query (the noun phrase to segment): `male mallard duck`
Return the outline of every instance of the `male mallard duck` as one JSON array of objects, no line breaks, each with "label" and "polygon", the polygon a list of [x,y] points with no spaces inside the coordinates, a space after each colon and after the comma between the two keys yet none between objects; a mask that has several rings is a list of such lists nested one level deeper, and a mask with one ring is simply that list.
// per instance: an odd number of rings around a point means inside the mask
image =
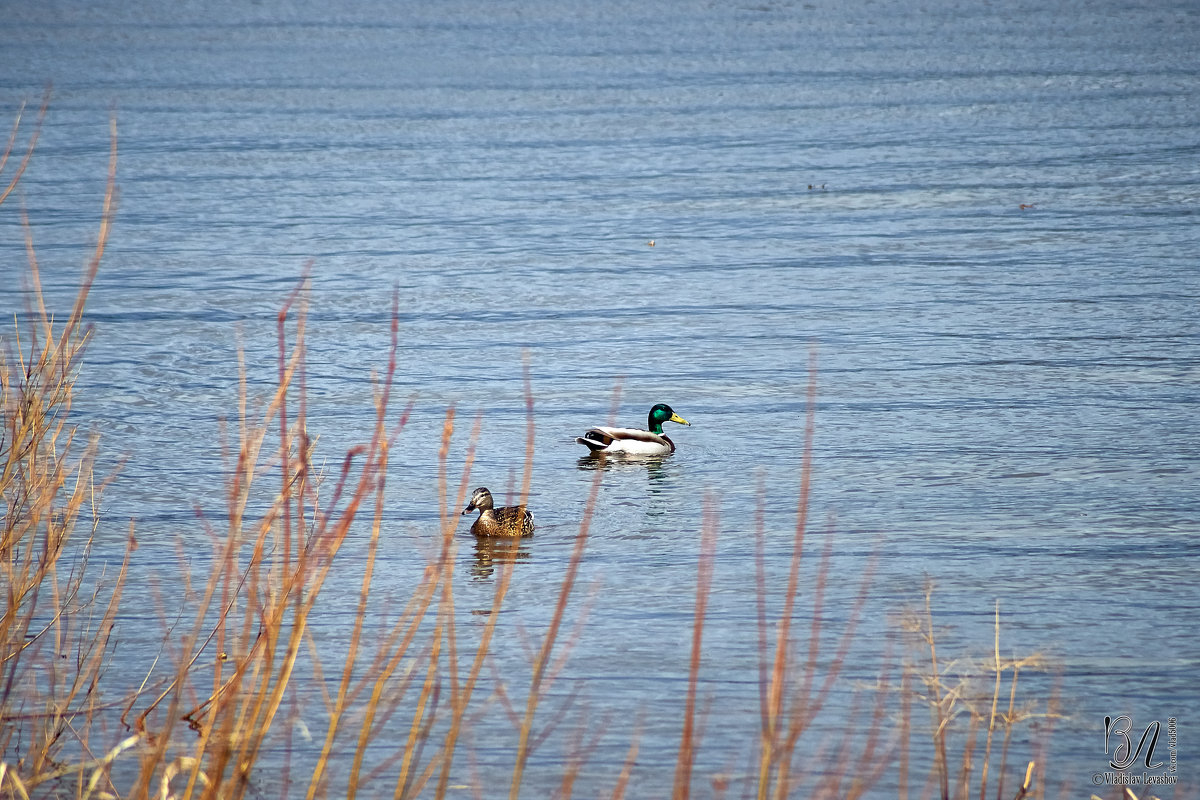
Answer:
[{"label": "male mallard duck", "polygon": [[468,505],[463,511],[462,516],[478,508],[480,515],[471,526],[471,533],[480,537],[520,537],[532,535],[534,528],[533,514],[524,506],[517,506],[494,508],[493,497],[487,488],[481,487],[475,490]]},{"label": "male mallard duck", "polygon": [[691,424],[675,413],[668,405],[660,403],[654,406],[648,414],[648,430],[599,426],[591,428],[581,437],[576,438],[577,442],[586,446],[594,453],[613,453],[637,455],[662,455],[674,452],[676,448],[671,439],[662,433],[662,423],[669,421],[688,426]]}]

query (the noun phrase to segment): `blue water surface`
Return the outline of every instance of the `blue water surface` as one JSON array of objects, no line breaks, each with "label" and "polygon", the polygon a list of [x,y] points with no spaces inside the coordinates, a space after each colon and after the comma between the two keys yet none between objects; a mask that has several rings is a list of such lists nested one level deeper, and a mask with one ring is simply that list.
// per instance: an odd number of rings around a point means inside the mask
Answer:
[{"label": "blue water surface", "polygon": [[[1107,770],[1103,717],[1129,714],[1136,725],[1179,720],[1179,779],[1195,786],[1197,728],[1200,339],[1200,10],[1191,2],[961,2],[521,3],[85,3],[68,0],[8,7],[0,31],[0,104],[6,119],[54,85],[39,144],[19,189],[0,209],[0,283],[5,315],[23,317],[28,288],[20,210],[27,211],[50,307],[65,315],[99,225],[112,116],[119,132],[118,212],[86,314],[96,329],[79,380],[74,418],[102,436],[102,467],[123,466],[104,496],[101,539],[116,548],[133,518],[141,544],[119,637],[121,662],[135,675],[158,653],[157,607],[146,585],[175,580],[180,542],[200,560],[209,546],[196,512],[219,520],[224,500],[220,421],[237,417],[238,348],[243,349],[251,394],[266,395],[277,372],[276,312],[308,271],[308,425],[331,475],[346,448],[370,436],[373,376],[385,368],[393,297],[400,322],[395,416],[411,397],[414,411],[391,456],[377,595],[401,602],[423,569],[438,531],[438,450],[447,408],[459,415],[449,472],[457,482],[475,414],[483,420],[470,482],[511,497],[524,465],[526,356],[536,405],[532,491],[539,532],[520,546],[481,700],[501,676],[528,676],[530,643],[546,630],[596,471],[573,438],[615,411],[621,424],[641,425],[651,404],[668,401],[693,427],[669,430],[680,450],[661,462],[606,467],[571,613],[571,657],[547,700],[547,718],[566,707],[562,728],[536,752],[524,780],[528,797],[555,791],[578,729],[597,734],[575,790],[589,796],[612,791],[634,736],[640,743],[629,796],[665,796],[673,781],[687,681],[703,505],[711,497],[719,528],[699,687],[706,722],[693,791],[746,790],[760,724],[755,537],[761,513],[772,613],[782,608],[800,480],[811,357],[818,389],[808,549],[795,625],[808,635],[820,553],[830,544],[820,669],[828,668],[866,572],[873,569],[853,647],[805,746],[810,776],[865,773],[866,766],[826,745],[848,730],[897,729],[894,714],[872,721],[873,689],[889,664],[917,657],[900,644],[906,610],[923,608],[927,580],[950,675],[972,674],[990,699],[991,677],[968,657],[990,659],[997,602],[1004,658],[1043,653],[1046,669],[1022,672],[1021,696],[1059,715],[1019,726],[1006,785],[1036,757],[1051,788],[1089,794],[1093,774]],[[313,627],[318,643],[337,654],[353,617],[367,529],[354,531]],[[465,637],[475,636],[496,585],[494,554],[478,546],[460,527],[457,599]],[[514,728],[493,694],[460,769],[507,788]],[[914,737],[914,773],[931,750]],[[873,791],[896,795],[892,769]],[[367,791],[390,795],[394,775]]]}]

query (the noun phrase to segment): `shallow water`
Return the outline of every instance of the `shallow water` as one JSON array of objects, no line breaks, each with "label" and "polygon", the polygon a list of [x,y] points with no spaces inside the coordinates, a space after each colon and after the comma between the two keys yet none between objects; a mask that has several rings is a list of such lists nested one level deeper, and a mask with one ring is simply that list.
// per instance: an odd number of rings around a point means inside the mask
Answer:
[{"label": "shallow water", "polygon": [[[1192,5],[883,3],[706,5],[532,3],[499,7],[464,1],[427,7],[364,3],[336,11],[315,3],[171,7],[63,2],[9,10],[0,34],[0,101],[9,113],[53,80],[53,103],[21,196],[0,207],[4,313],[20,313],[23,246],[17,209],[28,208],[52,305],[65,310],[99,217],[111,108],[120,126],[119,215],[88,309],[96,331],[80,382],[79,419],[102,433],[107,463],[126,462],[105,500],[106,534],[117,542],[136,518],[146,574],[168,570],[177,540],[198,541],[194,509],[221,510],[219,422],[236,412],[237,346],[244,346],[252,388],[265,393],[275,372],[275,314],[310,260],[309,421],[330,464],[369,432],[371,371],[384,368],[393,290],[401,313],[398,395],[416,406],[392,460],[380,592],[402,595],[437,530],[437,445],[446,408],[459,409],[454,474],[475,412],[484,419],[472,481],[502,496],[519,480],[524,454],[523,354],[528,354],[537,409],[532,498],[540,530],[521,546],[494,658],[502,674],[527,662],[520,631],[544,629],[595,472],[572,437],[605,418],[620,383],[619,422],[640,425],[652,403],[666,401],[694,425],[670,431],[680,450],[666,460],[605,470],[577,598],[587,620],[562,683],[580,687],[589,719],[609,721],[580,784],[591,795],[613,784],[635,726],[641,726],[637,795],[659,795],[671,782],[686,676],[702,499],[711,492],[721,515],[701,688],[713,699],[698,774],[738,773],[758,722],[752,530],[762,482],[772,585],[782,586],[799,477],[810,351],[819,365],[810,552],[832,537],[829,630],[844,622],[866,564],[878,558],[855,653],[826,710],[825,733],[848,724],[855,687],[877,676],[885,635],[931,577],[948,647],[988,655],[994,602],[1000,601],[1006,653],[1046,652],[1056,670],[1022,679],[1034,698],[1057,692],[1068,716],[1055,722],[1048,778],[1079,788],[1104,769],[1103,716],[1180,720],[1180,778],[1193,782],[1197,665],[1197,411],[1200,358],[1196,215],[1200,192],[1200,14]],[[478,551],[462,523],[460,608],[489,607],[496,554]],[[505,722],[475,732],[481,766],[507,773]],[[561,755],[549,745],[526,775],[531,795],[557,784]],[[332,649],[352,609],[332,603],[317,625]],[[349,568],[331,594],[353,594],[359,573]]]}]

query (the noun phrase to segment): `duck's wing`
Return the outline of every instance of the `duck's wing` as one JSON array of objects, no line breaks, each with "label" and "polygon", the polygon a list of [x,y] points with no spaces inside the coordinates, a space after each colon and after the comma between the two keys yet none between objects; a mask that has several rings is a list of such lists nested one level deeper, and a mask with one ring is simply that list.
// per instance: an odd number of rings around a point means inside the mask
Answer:
[{"label": "duck's wing", "polygon": [[505,534],[525,536],[532,534],[534,526],[534,515],[525,506],[514,506],[495,509],[494,513],[499,526]]},{"label": "duck's wing", "polygon": [[639,429],[597,426],[588,430],[583,436],[575,440],[595,451],[625,452],[634,453],[648,453],[669,452],[673,449],[670,440],[663,436]]},{"label": "duck's wing", "polygon": [[594,452],[603,450],[610,446],[615,438],[608,433],[606,428],[591,428],[585,432],[583,436],[576,438],[577,443],[584,445]]}]

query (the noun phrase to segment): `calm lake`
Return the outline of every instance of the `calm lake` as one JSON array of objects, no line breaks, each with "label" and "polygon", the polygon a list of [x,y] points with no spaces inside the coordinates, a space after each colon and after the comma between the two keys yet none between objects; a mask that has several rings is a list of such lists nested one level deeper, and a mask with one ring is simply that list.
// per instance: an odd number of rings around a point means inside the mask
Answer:
[{"label": "calm lake", "polygon": [[[530,364],[536,432],[531,499],[539,530],[521,545],[480,700],[499,675],[528,675],[530,643],[546,629],[596,470],[573,437],[608,419],[618,385],[617,422],[641,428],[653,403],[668,402],[692,427],[668,426],[679,452],[655,462],[607,465],[568,626],[580,630],[545,712],[566,717],[528,767],[525,797],[551,796],[580,725],[598,737],[575,788],[582,797],[611,792],[634,735],[641,738],[629,796],[662,797],[671,787],[686,692],[703,502],[710,495],[720,518],[699,688],[706,719],[693,790],[707,797],[717,775],[742,797],[759,722],[754,529],[761,507],[773,609],[783,593],[799,488],[810,355],[816,355],[817,400],[808,561],[795,625],[807,631],[817,557],[831,540],[823,658],[831,658],[866,569],[875,564],[854,646],[804,751],[813,770],[860,771],[822,743],[869,720],[872,689],[885,661],[901,661],[900,616],[923,605],[927,579],[947,658],[991,657],[997,601],[1004,657],[1042,653],[1048,669],[1021,674],[1023,699],[1058,703],[1043,777],[1083,798],[1108,765],[1103,718],[1129,715],[1136,730],[1177,718],[1179,782],[1197,786],[1200,698],[1200,5],[1178,2],[645,2],[156,3],[6,3],[0,28],[0,122],[54,84],[49,113],[21,189],[0,206],[0,303],[7,342],[28,290],[21,208],[28,211],[50,306],[65,317],[97,228],[107,166],[109,115],[117,117],[119,210],[86,315],[96,329],[81,373],[74,419],[102,436],[102,466],[124,465],[104,497],[101,544],[117,551],[133,518],[141,545],[117,638],[120,670],[143,675],[162,636],[147,578],[170,584],[183,549],[209,552],[197,509],[218,521],[224,505],[220,421],[236,417],[239,346],[254,394],[269,392],[276,370],[275,316],[309,263],[308,422],[328,471],[371,432],[372,372],[385,368],[393,294],[401,316],[396,416],[411,397],[414,411],[390,458],[378,595],[404,599],[438,535],[438,449],[447,408],[459,414],[449,474],[459,476],[475,414],[483,423],[469,483],[510,498],[524,465],[523,358]],[[471,732],[461,771],[506,794],[514,727],[493,699]],[[496,573],[460,522],[456,598],[465,631],[490,607]],[[313,620],[318,642],[334,654],[355,610],[332,601]],[[354,598],[366,531],[348,543],[330,595]],[[1019,726],[1007,785],[1047,738],[1043,721]],[[394,776],[364,791],[391,796]],[[896,796],[891,772],[873,791]],[[267,776],[259,795],[279,795]]]}]

